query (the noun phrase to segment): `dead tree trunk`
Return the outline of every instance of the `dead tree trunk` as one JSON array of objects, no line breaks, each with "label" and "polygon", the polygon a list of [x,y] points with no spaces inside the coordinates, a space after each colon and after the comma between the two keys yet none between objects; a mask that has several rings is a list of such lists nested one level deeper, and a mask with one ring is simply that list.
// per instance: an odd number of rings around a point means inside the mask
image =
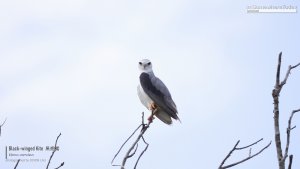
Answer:
[{"label": "dead tree trunk", "polygon": [[[278,62],[276,76],[276,80],[274,88],[272,92],[274,108],[273,110],[274,116],[274,120],[275,140],[276,150],[277,154],[277,158],[279,169],[285,169],[285,163],[287,156],[288,158],[288,154],[290,139],[290,131],[296,127],[291,127],[291,123],[293,116],[296,112],[300,111],[300,109],[296,110],[293,110],[289,120],[288,122],[287,133],[285,151],[283,155],[283,152],[281,142],[280,128],[279,121],[279,98],[282,87],[285,85],[290,74],[292,69],[293,69],[300,65],[300,63],[294,66],[289,66],[284,79],[283,81],[280,81],[280,77],[281,61],[282,53],[280,53],[278,58]],[[289,169],[291,169],[292,160],[293,156],[291,154],[290,156],[290,160]]]}]

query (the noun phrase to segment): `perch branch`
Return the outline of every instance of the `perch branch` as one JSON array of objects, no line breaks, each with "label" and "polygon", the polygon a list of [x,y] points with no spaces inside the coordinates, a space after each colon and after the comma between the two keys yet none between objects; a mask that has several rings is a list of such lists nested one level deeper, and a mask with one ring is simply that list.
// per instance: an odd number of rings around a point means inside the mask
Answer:
[{"label": "perch branch", "polygon": [[126,140],[121,146],[115,155],[111,162],[111,165],[114,166],[119,166],[121,165],[117,165],[113,164],[113,163],[115,159],[126,144],[132,137],[137,131],[139,128],[143,126],[142,124],[138,126],[134,131]]},{"label": "perch branch", "polygon": [[248,154],[250,155],[246,158],[234,163],[224,166],[223,166],[226,161],[231,155],[235,150],[242,150],[250,147],[254,145],[263,140],[263,138],[249,145],[242,147],[239,148],[237,147],[240,141],[241,140],[238,140],[234,147],[231,150],[227,155],[223,161],[221,163],[219,167],[219,169],[224,169],[229,168],[242,163],[260,154],[261,153],[271,145],[271,142],[260,150],[260,151],[252,155],[251,154],[251,153]]},{"label": "perch branch", "polygon": [[[152,121],[150,121],[146,124],[144,124],[144,120],[142,120],[142,128],[140,132],[140,133],[135,141],[129,149],[126,154],[124,158],[123,159],[121,167],[121,169],[125,169],[125,165],[128,158],[130,158],[129,153],[130,155],[130,153],[138,142],[139,142],[141,138],[143,138],[144,133],[145,133],[150,126],[150,123],[151,125]],[[143,154],[145,150],[144,150],[139,157],[136,164],[136,166],[140,158]],[[152,112],[152,116],[154,115],[153,113],[155,110]],[[146,149],[147,149],[148,145],[147,143]]]},{"label": "perch branch", "polygon": [[[146,146],[143,151],[142,151],[138,157],[134,167],[134,169],[136,169],[138,163],[140,159],[147,149],[149,145],[145,140],[144,138],[144,134],[150,126],[150,125],[152,122],[152,120],[149,120],[147,124],[144,123],[144,112],[142,112],[142,122],[134,131],[126,140],[119,149],[112,160],[111,163],[112,166],[121,166],[121,169],[125,169],[125,165],[128,159],[135,155],[136,152],[138,148],[138,144],[141,139],[143,140],[144,144],[146,144]],[[113,164],[113,163],[115,159],[119,154],[125,145],[133,136],[140,128],[141,128],[140,132],[136,139],[126,153],[122,161],[122,164],[120,165]],[[152,114],[149,118],[153,118],[154,114],[156,110],[154,110],[153,109]]]},{"label": "perch branch", "polygon": [[[57,142],[60,136],[61,136],[61,132],[57,137],[55,143],[54,150],[53,150],[48,162],[46,169],[48,169],[48,168],[50,164],[54,154],[57,150]],[[64,164],[64,162],[60,164],[63,164],[60,166],[59,167],[63,166]]]}]

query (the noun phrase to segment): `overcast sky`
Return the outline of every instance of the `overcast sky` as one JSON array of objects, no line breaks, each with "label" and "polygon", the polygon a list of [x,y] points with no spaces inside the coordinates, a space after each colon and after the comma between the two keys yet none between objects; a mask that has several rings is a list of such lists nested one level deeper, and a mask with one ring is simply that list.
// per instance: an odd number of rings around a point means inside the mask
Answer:
[{"label": "overcast sky", "polygon": [[[164,169],[217,168],[225,156],[239,139],[241,147],[262,138],[265,140],[252,149],[253,154],[272,140],[272,145],[259,156],[234,168],[237,169],[272,168],[277,167],[274,139],[272,89],[275,83],[275,75],[278,53],[283,52],[282,74],[285,74],[288,65],[300,63],[300,18],[299,13],[247,13],[247,5],[291,5],[299,7],[300,3],[293,1],[226,1],[160,0],[134,1],[55,0],[47,1],[20,0],[0,1],[0,124],[7,118],[6,123],[3,127],[0,143],[0,168],[12,168],[16,164],[5,160],[5,146],[44,146],[53,145],[58,134],[62,133],[58,143],[60,148],[52,160],[51,168],[57,167],[61,162],[65,161],[65,169],[81,168],[100,169],[119,168],[110,166],[111,160],[121,144],[141,122],[141,112],[149,113],[139,100],[136,92],[139,81],[138,62],[145,57],[152,61],[154,73],[167,85],[177,106],[182,123],[175,122],[171,127],[156,119],[144,136],[151,145],[140,161],[139,168],[148,169]],[[280,96],[281,123],[284,145],[287,120],[291,111],[300,108],[300,69],[295,69]],[[294,154],[294,168],[300,167],[300,129],[296,128],[292,133],[290,153]],[[47,162],[21,162],[17,168],[45,168]],[[234,154],[228,163],[247,157],[248,150]],[[43,151],[35,154],[37,158],[48,159],[51,153]],[[299,125],[300,115],[296,115],[292,124]],[[121,163],[125,150],[115,163]],[[128,161],[128,168],[132,168],[132,160]]]}]

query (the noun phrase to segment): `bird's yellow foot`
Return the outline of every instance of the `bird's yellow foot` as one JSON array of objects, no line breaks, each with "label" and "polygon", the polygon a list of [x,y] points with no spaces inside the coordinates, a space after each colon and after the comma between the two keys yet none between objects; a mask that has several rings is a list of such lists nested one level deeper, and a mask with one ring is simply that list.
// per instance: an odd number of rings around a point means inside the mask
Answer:
[{"label": "bird's yellow foot", "polygon": [[151,111],[155,110],[157,107],[157,105],[153,102],[152,102],[148,105],[148,109]]},{"label": "bird's yellow foot", "polygon": [[151,110],[151,114],[148,118],[148,122],[151,123],[152,123],[155,118],[154,115],[156,115],[156,114],[158,110],[158,106],[154,103],[152,103],[151,105],[150,103],[149,109]]}]

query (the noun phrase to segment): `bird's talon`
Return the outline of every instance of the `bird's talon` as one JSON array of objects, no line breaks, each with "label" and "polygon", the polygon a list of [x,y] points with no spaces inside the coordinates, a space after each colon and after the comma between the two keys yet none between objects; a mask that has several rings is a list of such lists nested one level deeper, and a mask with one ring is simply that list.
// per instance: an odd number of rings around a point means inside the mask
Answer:
[{"label": "bird's talon", "polygon": [[153,103],[150,103],[148,107],[149,107],[149,110],[153,111],[154,110],[158,107],[157,106],[156,104],[152,102]]},{"label": "bird's talon", "polygon": [[152,123],[154,119],[155,119],[153,115],[152,115],[148,117],[148,122],[151,123]]}]

